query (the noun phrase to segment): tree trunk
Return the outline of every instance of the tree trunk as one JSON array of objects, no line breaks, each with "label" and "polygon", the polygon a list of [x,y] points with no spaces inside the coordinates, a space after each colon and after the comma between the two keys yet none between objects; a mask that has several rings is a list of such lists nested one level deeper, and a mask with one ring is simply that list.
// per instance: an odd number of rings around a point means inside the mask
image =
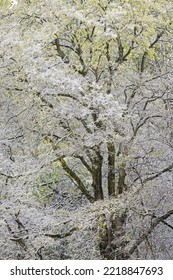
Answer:
[{"label": "tree trunk", "polygon": [[114,196],[115,196],[115,147],[113,143],[108,143],[108,193],[109,197]]},{"label": "tree trunk", "polygon": [[108,218],[107,218],[105,214],[101,214],[99,218],[98,229],[98,237],[100,253],[103,258],[103,259],[112,260],[115,258],[115,251],[111,244],[112,240],[112,232],[109,223],[110,222]]},{"label": "tree trunk", "polygon": [[125,190],[127,189],[127,185],[125,184],[126,172],[125,170],[126,164],[125,162],[122,162],[120,167],[119,168],[118,172],[119,171],[118,187],[118,194],[120,194]]},{"label": "tree trunk", "polygon": [[113,259],[122,260],[129,259],[129,255],[125,249],[126,243],[125,234],[125,230],[124,228],[126,216],[124,212],[122,215],[112,215],[108,217],[107,218],[105,214],[101,214],[99,218],[98,231],[98,236],[100,253],[103,258],[109,260],[115,260]]},{"label": "tree trunk", "polygon": [[111,221],[112,239],[112,247],[114,248],[115,252],[115,259],[118,260],[124,260],[129,259],[129,255],[127,251],[126,252],[125,247],[127,243],[125,236],[125,229],[126,213],[122,213],[121,215],[112,215],[111,217]]},{"label": "tree trunk", "polygon": [[99,157],[95,158],[94,157],[93,163],[93,167],[92,165],[93,170],[92,179],[92,184],[94,191],[94,201],[101,200],[103,200],[104,199],[102,185],[102,159],[101,154]]}]

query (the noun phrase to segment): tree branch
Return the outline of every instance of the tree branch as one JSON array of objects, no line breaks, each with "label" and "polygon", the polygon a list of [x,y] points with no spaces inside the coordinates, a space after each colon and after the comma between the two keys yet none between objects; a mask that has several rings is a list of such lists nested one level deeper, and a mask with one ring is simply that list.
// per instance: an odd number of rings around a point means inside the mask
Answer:
[{"label": "tree branch", "polygon": [[166,214],[156,218],[152,221],[152,224],[150,228],[145,231],[144,232],[136,241],[128,251],[129,255],[132,255],[134,252],[138,247],[151,233],[160,222],[164,223],[164,219],[165,220],[172,215],[173,215],[173,210],[171,210],[166,213]]},{"label": "tree branch", "polygon": [[75,231],[79,229],[76,227],[71,228],[68,232],[67,232],[63,234],[53,233],[46,233],[43,235],[56,239],[60,238],[58,239],[61,239],[67,237],[73,234],[74,230]]},{"label": "tree branch", "polygon": [[[149,52],[145,51],[142,57],[140,71],[142,74],[144,71],[144,66],[146,58],[148,54],[148,53]],[[151,44],[149,47],[149,49],[153,48],[156,43],[157,43],[164,33],[164,30],[162,30],[157,36],[155,40]]]},{"label": "tree branch", "polygon": [[159,177],[161,175],[166,172],[170,172],[173,168],[173,163],[164,169],[160,171],[156,174],[147,178],[142,182],[145,183]]},{"label": "tree branch", "polygon": [[90,202],[93,202],[94,200],[94,198],[90,195],[88,191],[85,187],[83,183],[76,173],[68,166],[65,160],[61,157],[57,159],[60,161],[60,162],[63,168],[70,176],[77,184],[78,187],[81,191],[87,198]]}]

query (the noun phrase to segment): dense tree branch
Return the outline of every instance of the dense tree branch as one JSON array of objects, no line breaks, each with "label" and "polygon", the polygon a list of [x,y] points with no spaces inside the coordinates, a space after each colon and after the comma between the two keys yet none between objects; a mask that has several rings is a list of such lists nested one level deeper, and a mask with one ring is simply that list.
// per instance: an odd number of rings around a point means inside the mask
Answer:
[{"label": "dense tree branch", "polygon": [[149,229],[148,229],[139,237],[128,251],[129,255],[132,255],[141,243],[147,238],[160,222],[164,222],[164,220],[165,220],[172,215],[173,215],[173,210],[170,210],[170,211],[166,213],[167,214],[161,216],[154,219],[153,218],[152,224]]},{"label": "dense tree branch", "polygon": [[153,180],[157,178],[161,175],[167,172],[170,172],[173,168],[173,163],[164,169],[160,171],[154,175],[147,178],[143,181],[143,184],[149,181]]}]

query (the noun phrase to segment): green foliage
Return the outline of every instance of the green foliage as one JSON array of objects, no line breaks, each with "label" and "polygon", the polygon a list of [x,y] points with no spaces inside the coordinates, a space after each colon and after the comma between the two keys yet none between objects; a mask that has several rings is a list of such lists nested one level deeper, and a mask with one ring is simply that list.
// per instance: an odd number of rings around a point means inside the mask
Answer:
[{"label": "green foliage", "polygon": [[46,206],[46,205],[51,203],[55,198],[56,196],[57,187],[57,183],[59,179],[60,173],[56,171],[51,171],[53,172],[46,172],[42,174],[37,178],[36,183],[34,183],[32,187],[32,191],[33,197],[35,197],[42,205]]},{"label": "green foliage", "polygon": [[0,0],[0,7],[4,8],[8,8],[11,4],[11,1],[5,0]]}]

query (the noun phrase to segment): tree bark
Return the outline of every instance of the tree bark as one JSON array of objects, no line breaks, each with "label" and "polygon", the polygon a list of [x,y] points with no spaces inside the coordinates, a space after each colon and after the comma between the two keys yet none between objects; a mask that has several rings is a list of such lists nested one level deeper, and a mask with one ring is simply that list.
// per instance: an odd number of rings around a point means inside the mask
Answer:
[{"label": "tree bark", "polygon": [[114,215],[114,214],[106,218],[106,214],[101,214],[99,218],[98,229],[98,236],[100,253],[103,258],[109,260],[115,260],[113,259],[122,260],[129,259],[129,255],[127,251],[125,249],[126,244],[125,233],[125,229],[124,227],[126,218],[126,214],[124,213],[120,215]]},{"label": "tree bark", "polygon": [[113,143],[108,143],[108,148],[107,146],[108,150],[108,193],[109,197],[114,196],[115,196],[115,147]]},{"label": "tree bark", "polygon": [[119,172],[118,187],[118,194],[120,194],[125,190],[126,190],[127,187],[125,183],[126,173],[125,169],[126,163],[124,162],[122,162],[120,167],[119,168]]},{"label": "tree bark", "polygon": [[59,158],[58,160],[59,160],[63,168],[70,176],[75,182],[80,190],[86,197],[91,203],[95,201],[93,197],[90,194],[86,188],[82,181],[76,173],[68,166],[66,162],[63,158]]},{"label": "tree bark", "polygon": [[126,244],[125,233],[125,228],[126,214],[125,212],[120,215],[112,215],[110,221],[111,226],[112,244],[113,242],[112,247],[114,248],[115,254],[115,259],[118,260],[122,260],[129,259],[129,255],[127,251],[125,249]]},{"label": "tree bark", "polygon": [[98,155],[100,156],[94,158],[92,164],[93,164],[92,169],[93,169],[92,178],[92,186],[94,190],[94,201],[101,200],[103,200],[104,199],[102,185],[102,160],[103,162],[101,155]]}]

